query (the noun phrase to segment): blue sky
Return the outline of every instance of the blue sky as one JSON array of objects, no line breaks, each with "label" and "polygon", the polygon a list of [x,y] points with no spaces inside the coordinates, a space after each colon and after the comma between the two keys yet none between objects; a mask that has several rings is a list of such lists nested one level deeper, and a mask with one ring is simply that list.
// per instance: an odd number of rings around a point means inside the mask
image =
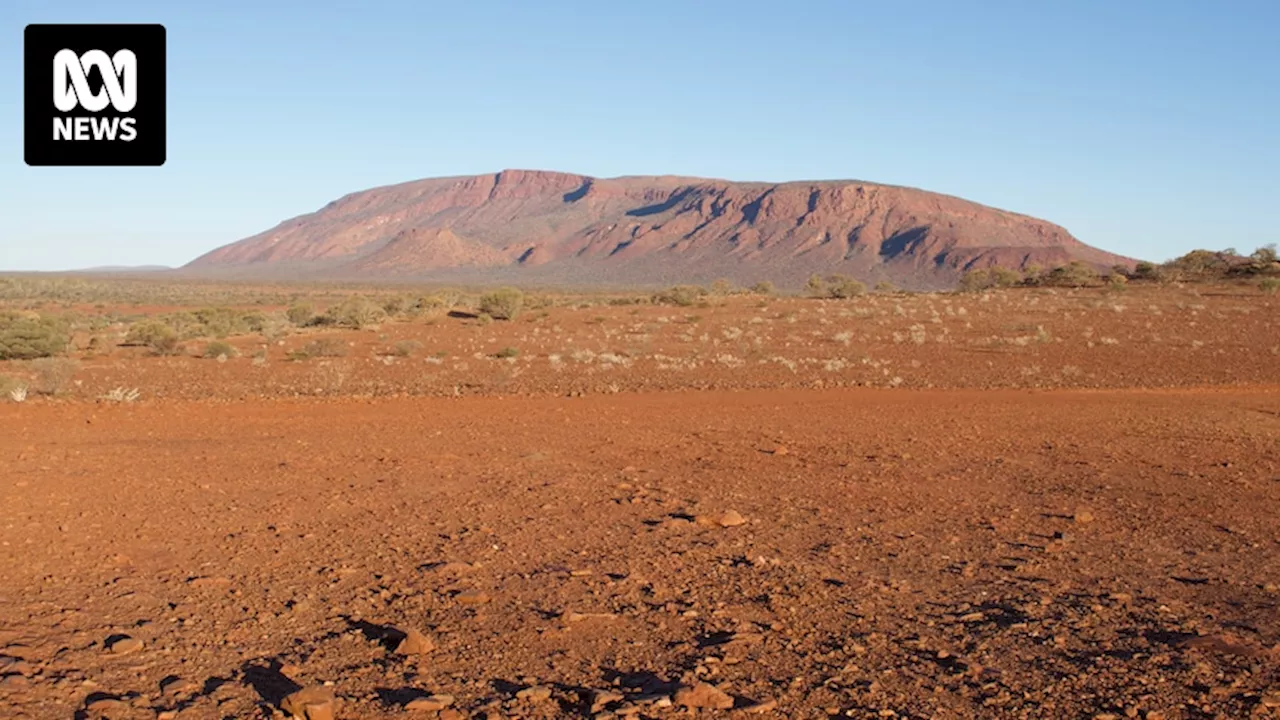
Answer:
[{"label": "blue sky", "polygon": [[[315,2],[258,0],[205,3],[4,0],[0,10],[0,198],[0,270],[47,270],[114,264],[177,264],[360,189],[426,177],[535,167],[596,175],[679,174],[744,180],[859,179],[925,188],[1052,220],[1086,242],[1129,255],[1159,261],[1197,247],[1250,249],[1280,239],[1272,214],[1280,202],[1280,3],[1269,0],[976,0],[672,1],[526,0]],[[29,22],[162,22],[168,30],[168,161],[163,168],[28,168],[22,158],[22,29]]]}]

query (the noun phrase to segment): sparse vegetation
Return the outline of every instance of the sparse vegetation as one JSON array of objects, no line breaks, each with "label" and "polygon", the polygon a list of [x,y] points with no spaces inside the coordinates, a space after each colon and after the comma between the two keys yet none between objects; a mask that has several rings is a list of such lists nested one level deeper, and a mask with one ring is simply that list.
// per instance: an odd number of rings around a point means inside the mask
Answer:
[{"label": "sparse vegetation", "polygon": [[520,290],[513,288],[500,288],[484,295],[480,298],[479,305],[480,312],[494,319],[501,320],[511,320],[518,316],[524,305],[524,295]]},{"label": "sparse vegetation", "polygon": [[62,393],[71,382],[80,365],[78,361],[70,358],[59,358],[47,357],[31,361],[30,368],[36,377],[31,389],[40,394],[53,396]]},{"label": "sparse vegetation", "polygon": [[229,343],[224,341],[219,340],[210,342],[205,347],[203,355],[205,358],[214,359],[221,357],[228,359],[238,356],[236,348]]},{"label": "sparse vegetation", "polygon": [[707,289],[692,285],[679,285],[655,293],[652,299],[653,303],[686,307],[692,306],[703,300],[707,294]]},{"label": "sparse vegetation", "polygon": [[314,357],[342,357],[348,354],[349,347],[339,339],[330,337],[325,337],[312,340],[303,346],[288,353],[288,359],[293,360],[304,360]]},{"label": "sparse vegetation", "polygon": [[321,324],[332,325],[357,329],[362,329],[379,324],[386,319],[387,313],[383,307],[364,296],[356,295],[347,298],[337,305],[329,308],[327,312],[319,318]]},{"label": "sparse vegetation", "polygon": [[142,346],[148,348],[154,355],[173,355],[182,352],[178,331],[162,320],[148,320],[137,324],[130,328],[123,344],[127,346]]},{"label": "sparse vegetation", "polygon": [[69,343],[69,337],[64,323],[54,319],[37,315],[13,312],[0,312],[0,360],[26,360],[53,356],[65,351]]},{"label": "sparse vegetation", "polygon": [[1265,293],[1274,295],[1280,292],[1280,278],[1274,277],[1268,277],[1259,281],[1259,289]]},{"label": "sparse vegetation", "polygon": [[315,317],[315,313],[313,307],[309,304],[299,303],[290,306],[286,311],[286,319],[293,325],[297,327],[303,327],[312,323]]},{"label": "sparse vegetation", "polygon": [[506,347],[494,354],[494,357],[502,359],[511,358],[515,358],[520,354],[518,349],[514,347]]},{"label": "sparse vegetation", "polygon": [[415,340],[402,340],[395,343],[391,349],[391,354],[400,357],[411,357],[423,347],[422,342]]},{"label": "sparse vegetation", "polygon": [[765,280],[754,283],[749,289],[752,294],[770,296],[776,293],[775,285],[769,281]]}]

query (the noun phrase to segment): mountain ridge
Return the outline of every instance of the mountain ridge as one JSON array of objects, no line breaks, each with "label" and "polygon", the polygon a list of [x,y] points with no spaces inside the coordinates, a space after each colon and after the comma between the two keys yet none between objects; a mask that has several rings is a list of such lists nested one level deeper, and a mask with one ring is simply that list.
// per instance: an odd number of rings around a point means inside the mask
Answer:
[{"label": "mountain ridge", "polygon": [[1022,270],[1032,265],[1051,266],[1077,260],[1100,268],[1134,261],[1084,244],[1060,226],[1038,218],[924,190],[857,180],[736,181],[668,175],[605,178],[543,170],[507,169],[494,173],[421,179],[349,193],[312,212],[285,221],[268,230],[204,254],[182,268],[183,272],[320,278],[525,281],[574,285],[703,282],[721,277],[740,282],[768,281],[795,286],[814,273],[842,273],[868,282],[886,280],[908,289],[939,289],[952,286],[966,270],[999,265]]}]

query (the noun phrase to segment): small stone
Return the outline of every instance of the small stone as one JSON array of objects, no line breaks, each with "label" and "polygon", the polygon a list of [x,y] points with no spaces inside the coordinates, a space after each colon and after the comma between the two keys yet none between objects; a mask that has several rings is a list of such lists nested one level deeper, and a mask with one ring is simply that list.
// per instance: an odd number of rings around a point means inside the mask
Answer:
[{"label": "small stone", "polygon": [[160,688],[161,692],[166,695],[174,695],[194,692],[200,688],[194,683],[181,678],[173,677],[161,683]]},{"label": "small stone", "polygon": [[733,707],[734,701],[730,696],[714,686],[707,683],[699,683],[692,687],[685,687],[676,692],[674,699],[675,704],[694,709],[704,708],[709,709],[729,709]]},{"label": "small stone", "polygon": [[516,695],[517,699],[533,702],[542,702],[550,699],[552,692],[550,688],[545,686],[533,686],[518,691]]},{"label": "small stone", "polygon": [[1074,521],[1079,524],[1086,524],[1094,521],[1094,517],[1092,513],[1086,510],[1079,510],[1074,515]]},{"label": "small stone", "polygon": [[621,702],[625,699],[623,695],[612,691],[606,691],[596,690],[592,696],[592,702],[591,713],[597,713],[605,709],[607,705],[617,702]]},{"label": "small stone", "polygon": [[121,717],[130,712],[128,704],[120,700],[111,698],[102,698],[89,703],[85,706],[85,710],[92,716],[96,716],[100,717],[105,716],[109,717],[114,716]]},{"label": "small stone", "polygon": [[481,591],[465,591],[455,596],[455,600],[460,603],[466,605],[479,605],[488,603],[491,599],[489,595]]},{"label": "small stone", "polygon": [[455,699],[451,695],[439,694],[424,698],[419,698],[411,701],[404,706],[406,710],[418,712],[437,712],[445,709],[452,705]]},{"label": "small stone", "polygon": [[773,450],[771,454],[778,456],[784,456],[789,455],[789,449],[785,446],[779,445]]},{"label": "small stone", "polygon": [[7,691],[11,691],[20,690],[28,687],[29,683],[28,679],[21,674],[13,673],[0,678],[0,690]]},{"label": "small stone", "polygon": [[166,710],[158,713],[155,720],[176,720],[178,716],[177,711],[171,710]]},{"label": "small stone", "polygon": [[117,654],[127,654],[141,650],[144,646],[143,640],[131,637],[124,637],[113,642],[109,647],[110,652]]},{"label": "small stone", "polygon": [[745,518],[735,510],[728,510],[721,515],[717,521],[720,526],[725,528],[741,526],[747,522]]},{"label": "small stone", "polygon": [[771,699],[752,704],[743,708],[744,712],[758,714],[772,711],[776,709],[778,704],[776,700]]},{"label": "small stone", "polygon": [[1271,692],[1264,694],[1261,698],[1262,705],[1268,708],[1280,708],[1280,692]]},{"label": "small stone", "polygon": [[396,646],[396,653],[403,655],[417,655],[430,653],[435,649],[435,645],[432,639],[416,629],[409,629],[405,634],[405,638]]},{"label": "small stone", "polygon": [[288,695],[281,701],[281,709],[296,720],[333,720],[336,708],[336,700],[332,692],[329,688],[321,686],[311,686]]},{"label": "small stone", "polygon": [[464,716],[460,711],[450,708],[441,711],[438,716],[438,720],[463,720]]}]

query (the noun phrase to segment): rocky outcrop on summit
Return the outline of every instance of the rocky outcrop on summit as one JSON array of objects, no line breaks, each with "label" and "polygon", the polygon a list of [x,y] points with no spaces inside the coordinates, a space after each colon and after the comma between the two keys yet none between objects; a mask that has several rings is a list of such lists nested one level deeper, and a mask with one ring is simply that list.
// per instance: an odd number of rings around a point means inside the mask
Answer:
[{"label": "rocky outcrop on summit", "polygon": [[1076,260],[1100,267],[1131,263],[1128,259],[1084,245],[1060,227],[1041,220],[926,191],[854,181],[755,183],[666,176],[602,179],[556,172],[506,170],[490,175],[429,179],[354,193],[268,231],[212,251],[183,268],[189,272],[267,276],[379,278],[521,282],[569,285],[651,285],[725,278],[743,283],[767,279],[783,286],[801,284],[808,275],[841,273],[870,282],[885,280],[910,289],[949,288],[968,269],[998,265],[1006,267],[1053,266]]}]

